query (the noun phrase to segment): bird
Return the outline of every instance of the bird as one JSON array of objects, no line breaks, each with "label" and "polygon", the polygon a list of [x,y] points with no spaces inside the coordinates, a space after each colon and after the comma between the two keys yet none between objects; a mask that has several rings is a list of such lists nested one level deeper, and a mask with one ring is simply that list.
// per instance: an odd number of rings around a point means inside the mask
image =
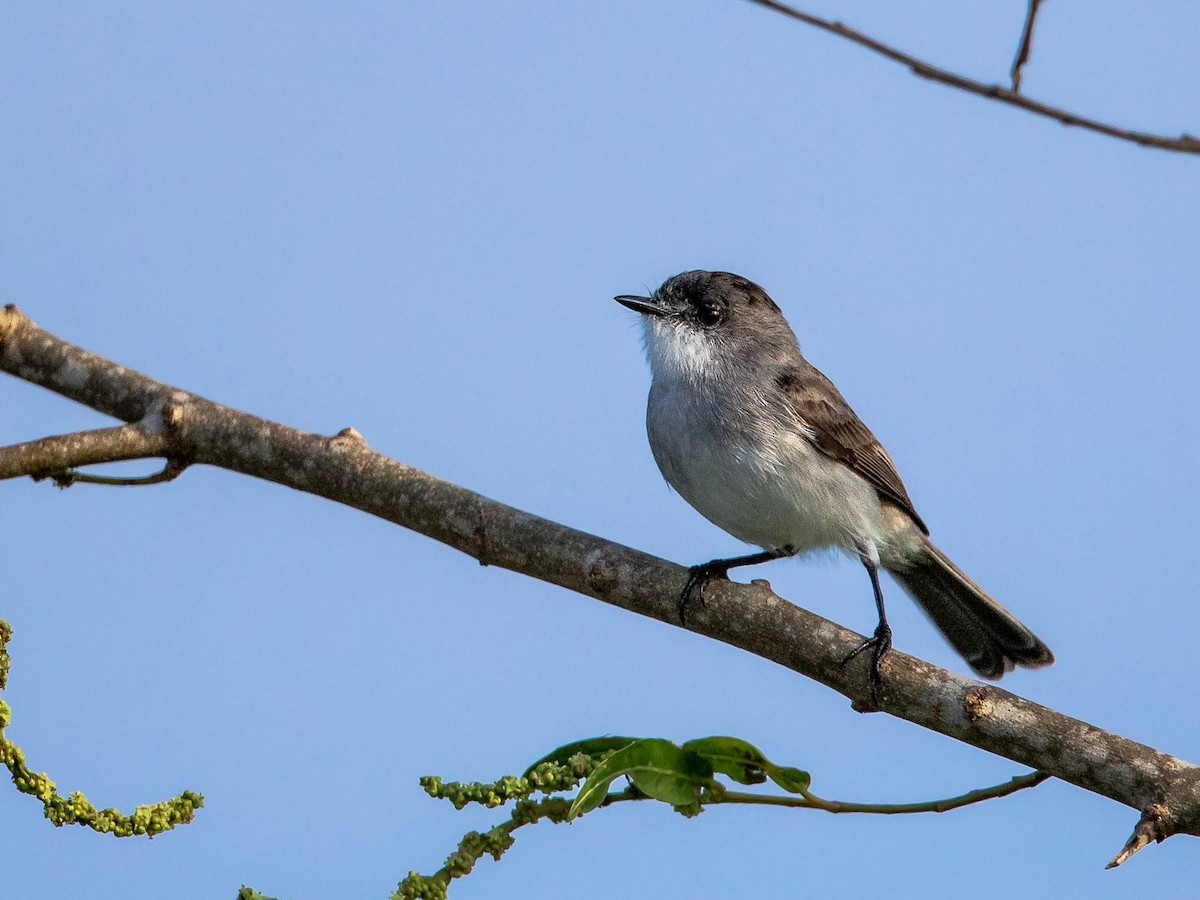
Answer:
[{"label": "bird", "polygon": [[735,568],[832,548],[859,560],[869,575],[878,616],[878,627],[844,661],[870,649],[869,679],[873,699],[881,686],[880,664],[893,645],[878,571],[886,570],[913,599],[977,676],[995,680],[1019,666],[1036,669],[1055,662],[1049,647],[975,583],[934,544],[887,451],[855,413],[831,381],[803,357],[795,335],[779,307],[759,284],[729,272],[693,270],[669,278],[650,296],[622,295],[613,299],[640,314],[652,382],[648,397],[646,424],[652,454],[666,482],[711,523],[762,552],[693,565],[677,607],[684,625],[690,602],[703,603],[704,586]]}]

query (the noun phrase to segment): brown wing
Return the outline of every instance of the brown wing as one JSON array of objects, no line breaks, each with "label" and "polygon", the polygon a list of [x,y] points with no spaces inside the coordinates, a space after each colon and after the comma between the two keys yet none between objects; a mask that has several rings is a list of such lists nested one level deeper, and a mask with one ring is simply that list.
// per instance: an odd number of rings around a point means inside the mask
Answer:
[{"label": "brown wing", "polygon": [[872,433],[859,419],[834,385],[818,370],[808,364],[784,369],[775,380],[787,396],[792,411],[803,424],[810,439],[826,455],[844,464],[871,484],[882,497],[904,510],[927,535],[929,530],[918,515],[889,455]]}]

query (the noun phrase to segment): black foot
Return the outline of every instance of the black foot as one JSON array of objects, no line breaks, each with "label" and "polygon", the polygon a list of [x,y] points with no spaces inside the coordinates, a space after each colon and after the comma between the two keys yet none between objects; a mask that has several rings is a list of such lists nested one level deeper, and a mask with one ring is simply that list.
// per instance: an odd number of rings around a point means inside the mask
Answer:
[{"label": "black foot", "polygon": [[892,633],[889,625],[885,622],[880,622],[872,637],[866,640],[852,651],[842,662],[843,667],[864,651],[870,649],[871,655],[868,677],[872,703],[875,707],[879,707],[879,691],[882,685],[882,678],[879,668],[880,663],[891,649],[892,643]]},{"label": "black foot", "polygon": [[686,624],[686,615],[689,604],[695,602],[702,610],[704,602],[703,592],[706,584],[716,578],[727,579],[729,570],[736,567],[755,565],[783,557],[794,555],[797,551],[793,546],[780,548],[740,557],[713,560],[689,568],[689,578],[679,599],[677,607],[681,624]]},{"label": "black foot", "polygon": [[688,608],[693,603],[700,609],[704,609],[704,588],[711,580],[719,578],[727,579],[729,567],[726,560],[713,560],[708,562],[689,567],[689,578],[681,594],[677,604],[677,608],[681,624],[686,625]]}]

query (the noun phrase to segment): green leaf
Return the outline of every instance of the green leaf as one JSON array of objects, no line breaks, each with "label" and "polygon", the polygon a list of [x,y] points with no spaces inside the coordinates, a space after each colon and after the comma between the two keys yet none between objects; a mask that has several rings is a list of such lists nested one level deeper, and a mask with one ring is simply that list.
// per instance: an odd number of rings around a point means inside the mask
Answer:
[{"label": "green leaf", "polygon": [[686,742],[682,748],[699,754],[711,764],[714,770],[723,774],[742,784],[755,784],[764,782],[768,777],[787,792],[801,794],[806,792],[811,782],[811,776],[806,772],[797,768],[780,766],[772,763],[755,747],[742,739],[731,737],[715,736]]},{"label": "green leaf", "polygon": [[769,764],[765,768],[766,773],[775,783],[785,790],[791,793],[801,794],[806,793],[811,783],[811,776],[808,772],[792,767],[783,767]]},{"label": "green leaf", "polygon": [[714,786],[713,769],[709,762],[697,754],[687,751],[664,739],[643,739],[616,751],[595,768],[575,798],[568,817],[574,818],[600,806],[606,797],[612,781],[621,776],[628,776],[637,788],[649,797],[668,803],[684,814],[694,814],[700,810],[699,798],[701,789]]},{"label": "green leaf", "polygon": [[579,740],[557,748],[530,765],[524,772],[522,777],[528,777],[537,766],[546,763],[554,763],[560,765],[569,765],[571,758],[581,753],[594,758],[598,758],[609,752],[622,749],[640,740],[634,737],[625,737],[608,735]]},{"label": "green leaf", "polygon": [[738,783],[746,785],[764,783],[767,779],[764,768],[770,764],[759,750],[747,742],[738,738],[721,736],[714,736],[705,738],[690,740],[682,745],[683,749],[699,754],[710,763],[714,770],[728,776]]}]

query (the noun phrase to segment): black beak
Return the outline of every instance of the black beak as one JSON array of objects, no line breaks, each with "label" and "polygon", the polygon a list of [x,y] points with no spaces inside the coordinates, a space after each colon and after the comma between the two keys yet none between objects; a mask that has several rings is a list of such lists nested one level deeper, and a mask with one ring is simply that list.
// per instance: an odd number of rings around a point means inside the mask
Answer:
[{"label": "black beak", "polygon": [[665,314],[664,308],[652,298],[640,296],[622,295],[612,298],[617,302],[641,314],[655,316],[661,316]]}]

